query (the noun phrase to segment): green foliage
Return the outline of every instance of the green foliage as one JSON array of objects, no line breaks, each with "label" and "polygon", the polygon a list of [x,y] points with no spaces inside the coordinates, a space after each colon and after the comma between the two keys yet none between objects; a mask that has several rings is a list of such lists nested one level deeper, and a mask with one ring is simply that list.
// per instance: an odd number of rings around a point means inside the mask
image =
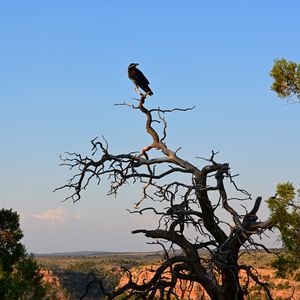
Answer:
[{"label": "green foliage", "polygon": [[276,259],[272,262],[272,267],[276,269],[275,277],[283,278],[287,278],[288,274],[293,272],[294,268],[294,265],[292,257],[287,253],[283,254],[279,254]]},{"label": "green foliage", "polygon": [[287,61],[286,59],[283,58],[274,60],[274,64],[270,74],[273,77],[274,81],[271,87],[271,90],[275,91],[279,97],[289,100],[291,97],[296,96],[300,102],[300,64],[297,64],[291,61]]},{"label": "green foliage", "polygon": [[1,269],[5,272],[11,272],[13,266],[19,259],[19,258],[24,256],[25,250],[23,246],[20,241],[23,236],[19,223],[19,217],[17,213],[12,212],[12,210],[1,209],[0,212],[0,261]]},{"label": "green foliage", "polygon": [[300,211],[299,202],[295,198],[296,193],[292,184],[288,182],[287,183],[277,184],[277,190],[276,197],[272,197],[267,201],[271,212],[271,222],[273,226],[277,228],[280,232],[283,245],[285,251],[277,257],[277,258],[272,264],[277,270],[277,276],[284,277],[289,273],[291,273],[300,266]]},{"label": "green foliage", "polygon": [[276,288],[279,290],[283,290],[288,289],[291,287],[288,281],[284,281],[286,282],[281,282],[277,284]]},{"label": "green foliage", "polygon": [[0,299],[6,300],[19,299],[30,299],[34,300],[43,299],[47,293],[47,289],[42,283],[42,276],[39,272],[37,264],[32,257],[27,255],[24,246],[19,242],[23,236],[19,222],[19,217],[17,213],[6,209],[1,209],[0,212]]},{"label": "green foliage", "polygon": [[294,278],[294,280],[299,282],[300,280],[300,272],[297,272],[294,276],[293,280]]}]

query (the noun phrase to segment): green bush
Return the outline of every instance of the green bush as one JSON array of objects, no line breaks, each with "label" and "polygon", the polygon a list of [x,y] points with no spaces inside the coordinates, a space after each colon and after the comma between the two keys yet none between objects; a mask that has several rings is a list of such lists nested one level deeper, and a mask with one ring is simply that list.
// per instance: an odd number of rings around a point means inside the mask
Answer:
[{"label": "green bush", "polygon": [[294,276],[293,280],[294,279],[296,281],[300,281],[300,272],[297,272]]},{"label": "green bush", "polygon": [[0,212],[0,299],[7,300],[22,299],[27,300],[40,300],[45,298],[48,290],[46,286],[42,282],[43,277],[39,271],[39,267],[33,257],[27,254],[24,246],[19,242],[23,236],[19,222],[19,217],[17,213],[6,209],[1,209]]}]

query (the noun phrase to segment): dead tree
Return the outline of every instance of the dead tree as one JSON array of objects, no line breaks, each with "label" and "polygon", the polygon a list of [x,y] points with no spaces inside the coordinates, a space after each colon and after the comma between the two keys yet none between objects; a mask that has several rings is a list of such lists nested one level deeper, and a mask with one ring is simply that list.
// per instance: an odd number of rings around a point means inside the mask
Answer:
[{"label": "dead tree", "polygon": [[[259,196],[254,202],[250,211],[244,208],[244,214],[240,213],[232,204],[247,199],[251,202],[251,195],[244,190],[238,188],[235,182],[228,163],[217,163],[215,151],[209,159],[202,159],[203,166],[199,167],[182,158],[178,154],[179,149],[175,151],[169,149],[165,141],[167,134],[167,124],[164,117],[166,113],[189,110],[192,108],[164,110],[160,108],[152,109],[146,108],[145,102],[147,96],[139,92],[138,105],[121,104],[140,111],[146,117],[146,131],[151,137],[152,143],[136,153],[111,154],[106,139],[102,141],[96,139],[92,140],[92,157],[85,157],[77,153],[67,153],[66,157],[62,159],[62,165],[69,166],[76,174],[63,186],[57,189],[71,189],[72,193],[67,199],[71,199],[75,202],[81,199],[82,193],[90,183],[92,179],[96,179],[99,183],[107,176],[110,182],[110,189],[107,195],[116,195],[121,187],[126,184],[142,183],[142,195],[135,205],[135,209],[130,213],[154,213],[159,219],[159,226],[154,229],[137,229],[131,233],[136,234],[143,234],[157,244],[161,245],[165,252],[164,258],[160,266],[153,270],[149,280],[140,282],[134,280],[132,274],[127,270],[128,282],[111,293],[107,299],[113,299],[122,294],[127,295],[128,299],[134,295],[141,299],[153,299],[157,296],[161,299],[181,299],[176,293],[176,287],[183,280],[192,284],[196,282],[202,286],[212,300],[244,299],[248,292],[249,282],[253,281],[264,289],[267,299],[272,299],[267,283],[260,281],[255,270],[251,266],[239,264],[238,260],[241,248],[253,245],[259,247],[252,239],[253,235],[262,234],[270,224],[268,220],[263,222],[259,221],[257,215],[262,200]],[[233,187],[242,196],[232,199],[228,198],[225,184]],[[153,122],[159,122],[161,126],[161,133],[154,129]],[[156,203],[164,204],[165,209],[157,209]],[[223,216],[227,214],[229,218],[223,219],[218,215],[217,210]],[[186,232],[191,230],[195,231],[191,236]],[[241,273],[246,274],[241,282]],[[155,152],[156,156],[151,157]]]}]

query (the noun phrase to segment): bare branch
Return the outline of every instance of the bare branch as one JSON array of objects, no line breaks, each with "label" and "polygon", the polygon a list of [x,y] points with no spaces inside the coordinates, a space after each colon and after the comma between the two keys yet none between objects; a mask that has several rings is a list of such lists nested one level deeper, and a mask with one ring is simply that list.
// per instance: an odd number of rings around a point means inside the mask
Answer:
[{"label": "bare branch", "polygon": [[[136,185],[141,189],[141,196],[135,204],[135,210],[127,210],[132,214],[142,214],[146,212],[159,216],[157,229],[139,229],[132,231],[133,234],[142,233],[147,237],[154,240],[154,243],[163,247],[165,259],[156,269],[146,271],[153,274],[149,280],[144,279],[142,283],[134,279],[130,270],[125,270],[128,282],[108,296],[109,300],[123,294],[126,300],[136,296],[142,299],[154,299],[158,294],[161,299],[174,297],[179,299],[175,290],[184,281],[192,287],[194,282],[200,283],[212,300],[231,299],[243,300],[249,286],[241,287],[239,279],[239,270],[247,271],[248,281],[253,280],[264,288],[269,298],[270,294],[266,284],[260,281],[252,269],[247,266],[240,266],[238,260],[241,247],[260,247],[252,238],[253,234],[263,234],[270,227],[270,220],[259,221],[257,216],[262,200],[260,196],[256,199],[250,212],[244,207],[246,213],[240,216],[237,203],[252,199],[248,192],[238,187],[234,180],[237,175],[230,174],[229,163],[218,163],[216,157],[218,152],[212,151],[209,158],[201,158],[203,164],[200,168],[180,157],[178,153],[181,147],[174,151],[166,145],[167,129],[166,113],[191,111],[195,107],[187,108],[161,109],[160,107],[150,109],[145,106],[147,95],[136,89],[140,97],[136,106],[125,102],[114,105],[129,107],[142,113],[145,118],[145,131],[151,138],[150,145],[141,145],[140,151],[111,154],[107,140],[103,136],[101,140],[96,137],[91,142],[91,158],[74,152],[67,152],[65,157],[61,157],[61,165],[65,166],[74,173],[66,184],[55,190],[69,189],[72,193],[64,200],[71,199],[75,202],[81,199],[83,191],[95,180],[98,185],[106,178],[110,184],[107,195],[117,195],[122,187],[129,184]],[[218,210],[231,216],[230,221],[225,221],[215,214]],[[227,197],[227,185],[232,185],[237,197]],[[157,131],[153,126],[153,122],[158,122],[161,130]],[[141,207],[147,198],[147,207]],[[155,208],[158,202],[161,208]]]}]

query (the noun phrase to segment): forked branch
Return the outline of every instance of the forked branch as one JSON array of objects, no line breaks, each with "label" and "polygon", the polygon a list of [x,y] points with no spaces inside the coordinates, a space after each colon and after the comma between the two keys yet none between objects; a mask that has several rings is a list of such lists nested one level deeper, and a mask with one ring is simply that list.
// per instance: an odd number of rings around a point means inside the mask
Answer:
[{"label": "forked branch", "polygon": [[[82,193],[94,179],[99,185],[105,177],[110,181],[109,195],[117,195],[121,187],[128,184],[141,185],[142,195],[135,205],[136,210],[129,212],[142,214],[151,212],[159,218],[159,226],[154,229],[134,229],[133,234],[141,233],[153,240],[159,245],[170,245],[170,249],[177,249],[171,256],[163,246],[166,253],[164,261],[156,269],[152,277],[142,283],[135,282],[128,270],[128,282],[108,296],[109,300],[125,293],[129,298],[137,294],[142,299],[153,299],[157,295],[169,297],[176,295],[175,290],[176,285],[182,280],[200,283],[213,300],[231,299],[233,294],[237,300],[242,300],[246,292],[240,284],[239,277],[240,267],[238,261],[240,248],[247,243],[254,243],[250,237],[254,234],[260,234],[269,227],[269,221],[258,221],[258,213],[262,199],[258,197],[249,213],[243,216],[239,212],[239,206],[229,201],[226,189],[226,183],[231,184],[236,191],[251,201],[250,193],[238,188],[230,172],[229,163],[217,163],[216,158],[217,152],[212,152],[210,159],[204,159],[204,164],[201,168],[177,155],[180,147],[175,151],[169,149],[166,143],[167,123],[163,114],[179,111],[186,112],[194,108],[154,109],[148,109],[145,105],[146,96],[139,91],[140,98],[137,106],[124,103],[119,105],[126,105],[144,114],[146,119],[145,128],[152,140],[150,145],[141,146],[142,150],[118,154],[112,154],[109,149],[107,141],[102,137],[102,142],[96,138],[91,141],[92,147],[92,157],[85,157],[76,153],[67,153],[66,157],[62,159],[62,164],[75,171],[75,175],[63,186],[57,189],[71,189],[71,195],[66,199],[71,199],[75,202],[81,199]],[[268,295],[266,286],[255,277],[247,265],[244,269],[248,272],[249,278],[265,288]],[[158,133],[152,125],[157,121],[162,125],[162,136]],[[146,201],[150,200],[153,205],[145,208],[138,208]],[[226,212],[226,220],[220,219],[216,211]],[[164,204],[164,209],[153,207],[157,203]],[[160,156],[153,157],[153,149],[157,150]]]}]

